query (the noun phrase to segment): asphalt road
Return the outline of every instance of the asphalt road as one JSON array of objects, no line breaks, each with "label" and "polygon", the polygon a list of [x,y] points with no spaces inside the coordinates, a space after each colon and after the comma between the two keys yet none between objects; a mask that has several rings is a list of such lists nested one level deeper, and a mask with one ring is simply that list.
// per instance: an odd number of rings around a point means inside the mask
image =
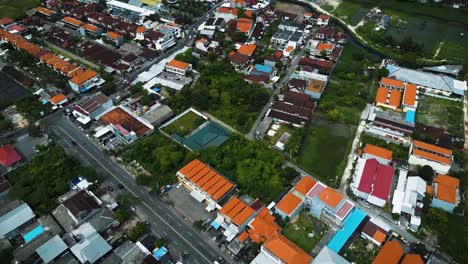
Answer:
[{"label": "asphalt road", "polygon": [[[76,156],[82,160],[85,159],[85,164],[96,167],[99,171],[104,172],[117,182],[125,186],[129,193],[137,198],[134,206],[140,215],[144,215],[145,219],[150,222],[152,230],[161,236],[168,239],[170,247],[180,254],[188,253],[187,263],[212,263],[216,260],[221,257],[228,261],[213,241],[209,241],[185,222],[168,207],[158,199],[153,197],[141,186],[136,185],[134,178],[130,175],[116,163],[105,154],[85,136],[83,132],[68,119],[60,114],[45,119],[45,122],[50,130],[53,131],[59,142],[64,148],[71,152],[79,152]],[[72,141],[76,141],[76,145],[72,145]]]}]

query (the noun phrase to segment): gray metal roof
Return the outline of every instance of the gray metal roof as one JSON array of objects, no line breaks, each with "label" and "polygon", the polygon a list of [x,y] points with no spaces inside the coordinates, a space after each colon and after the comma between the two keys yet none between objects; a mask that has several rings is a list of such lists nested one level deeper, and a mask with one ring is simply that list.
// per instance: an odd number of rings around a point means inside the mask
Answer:
[{"label": "gray metal roof", "polygon": [[0,217],[0,239],[3,239],[6,234],[14,230],[35,217],[35,215],[31,208],[25,202],[14,209],[8,212]]},{"label": "gray metal roof", "polygon": [[448,76],[435,74],[396,66],[392,65],[387,65],[387,69],[389,70],[389,78],[394,78],[401,81],[414,84],[420,86],[432,88],[443,91],[451,92],[456,94],[463,95],[463,91],[467,91],[467,85],[466,81],[463,82]]},{"label": "gray metal roof", "polygon": [[440,65],[438,66],[426,67],[422,68],[427,71],[437,72],[445,74],[449,74],[452,75],[457,76],[463,68],[463,65]]},{"label": "gray metal roof", "polygon": [[345,259],[330,249],[326,246],[319,252],[319,253],[312,262],[312,264],[321,264],[325,263],[342,264],[347,264],[351,263],[349,262]]},{"label": "gray metal roof", "polygon": [[67,249],[67,246],[61,238],[57,235],[53,237],[41,246],[35,250],[37,253],[45,263],[48,263],[58,256]]},{"label": "gray metal roof", "polygon": [[79,259],[81,263],[87,263],[85,262],[93,263],[98,260],[113,248],[106,242],[102,236],[98,234],[96,230],[88,223],[85,223],[78,228],[72,231],[72,234],[80,239],[75,245],[71,247],[72,253]]}]

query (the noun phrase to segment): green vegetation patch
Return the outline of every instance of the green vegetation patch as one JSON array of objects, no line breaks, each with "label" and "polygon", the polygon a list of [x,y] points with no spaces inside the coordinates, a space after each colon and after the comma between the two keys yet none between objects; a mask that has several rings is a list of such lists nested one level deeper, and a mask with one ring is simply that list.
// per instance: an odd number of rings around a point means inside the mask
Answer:
[{"label": "green vegetation patch", "polygon": [[234,128],[242,132],[248,132],[257,118],[262,108],[267,102],[270,96],[270,92],[266,89],[254,84],[248,84],[244,79],[243,75],[236,72],[230,63],[226,61],[219,61],[206,65],[200,65],[199,69],[201,73],[197,83],[191,89],[184,89],[179,93],[175,94],[169,98],[168,103],[172,109],[179,113],[192,106],[200,110],[208,112]]},{"label": "green vegetation patch", "polygon": [[455,101],[439,98],[428,96],[419,97],[418,107],[416,115],[416,122],[428,126],[432,126],[441,128],[447,130],[448,132],[461,137],[463,136],[463,103]]},{"label": "green vegetation patch", "polygon": [[345,251],[344,256],[347,260],[353,263],[366,264],[371,264],[373,260],[376,256],[379,250],[376,246],[371,243],[370,241],[360,237],[357,237],[352,243]]},{"label": "green vegetation patch", "polygon": [[333,187],[339,186],[344,168],[346,164],[346,157],[350,150],[354,133],[356,127],[331,122],[323,120],[313,121],[308,131],[299,155],[297,159],[299,165],[316,177]]},{"label": "green vegetation patch", "polygon": [[174,133],[179,135],[183,137],[191,133],[192,132],[202,124],[205,122],[205,119],[201,117],[192,111],[189,111],[184,115],[179,118],[166,127],[163,128],[163,132],[164,131],[170,135]]},{"label": "green vegetation patch", "polygon": [[61,147],[53,143],[48,146],[41,148],[38,154],[27,164],[18,168],[9,174],[9,178],[13,186],[10,193],[17,199],[24,200],[33,208],[36,213],[43,214],[48,213],[57,206],[56,198],[69,190],[68,182],[72,179],[78,176],[85,176],[91,182],[97,179],[97,175],[94,169],[81,166],[77,160],[67,155]]},{"label": "green vegetation patch", "polygon": [[392,142],[388,142],[382,139],[374,137],[370,135],[363,133],[360,139],[362,143],[362,147],[365,147],[366,144],[370,144],[387,149],[393,152],[393,156],[394,158],[398,158],[404,160],[408,160],[409,148],[402,145],[393,143]]},{"label": "green vegetation patch", "polygon": [[10,17],[14,19],[18,19],[22,18],[26,16],[25,11],[36,7],[40,5],[40,1],[38,0],[18,0],[14,1],[8,0],[0,0],[0,18],[9,17]]},{"label": "green vegetation patch", "polygon": [[370,8],[368,8],[360,4],[355,3],[346,1],[342,3],[334,10],[334,14],[338,17],[344,20],[352,25],[357,25],[365,16],[370,10]]},{"label": "green vegetation patch", "polygon": [[301,213],[297,221],[293,223],[289,223],[282,231],[284,236],[286,237],[305,251],[310,252],[318,243],[322,238],[327,228],[324,224],[317,219],[313,217],[307,212],[301,212]]},{"label": "green vegetation patch", "polygon": [[185,164],[192,160],[193,156],[182,146],[173,141],[159,132],[155,132],[147,137],[141,139],[134,143],[123,155],[123,160],[127,162],[137,161],[145,169],[152,175],[137,175],[137,183],[151,187],[158,190],[158,186],[175,183],[176,179],[175,173]]}]

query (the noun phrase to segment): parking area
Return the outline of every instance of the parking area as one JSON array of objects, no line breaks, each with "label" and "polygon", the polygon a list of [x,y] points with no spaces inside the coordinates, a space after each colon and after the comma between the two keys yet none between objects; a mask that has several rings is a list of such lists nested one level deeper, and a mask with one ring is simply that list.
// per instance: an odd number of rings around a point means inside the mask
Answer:
[{"label": "parking area", "polygon": [[175,186],[169,190],[166,194],[162,196],[162,200],[168,204],[174,207],[180,213],[192,223],[198,220],[202,220],[205,221],[209,219],[213,219],[217,216],[215,212],[209,212],[205,210],[206,205],[204,203],[200,203],[196,200],[190,195],[190,191],[183,186],[175,184]]}]

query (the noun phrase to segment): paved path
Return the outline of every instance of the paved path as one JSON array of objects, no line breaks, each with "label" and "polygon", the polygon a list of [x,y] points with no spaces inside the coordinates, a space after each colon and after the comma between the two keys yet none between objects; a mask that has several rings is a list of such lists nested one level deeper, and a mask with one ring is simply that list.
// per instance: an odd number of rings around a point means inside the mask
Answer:
[{"label": "paved path", "polygon": [[344,170],[339,189],[344,192],[346,191],[346,186],[347,180],[351,177],[352,177],[351,173],[353,165],[355,154],[355,150],[357,149],[360,139],[361,135],[364,130],[366,123],[363,119],[359,125],[356,131],[356,133],[354,139],[352,143],[352,146],[347,158],[347,164]]}]

